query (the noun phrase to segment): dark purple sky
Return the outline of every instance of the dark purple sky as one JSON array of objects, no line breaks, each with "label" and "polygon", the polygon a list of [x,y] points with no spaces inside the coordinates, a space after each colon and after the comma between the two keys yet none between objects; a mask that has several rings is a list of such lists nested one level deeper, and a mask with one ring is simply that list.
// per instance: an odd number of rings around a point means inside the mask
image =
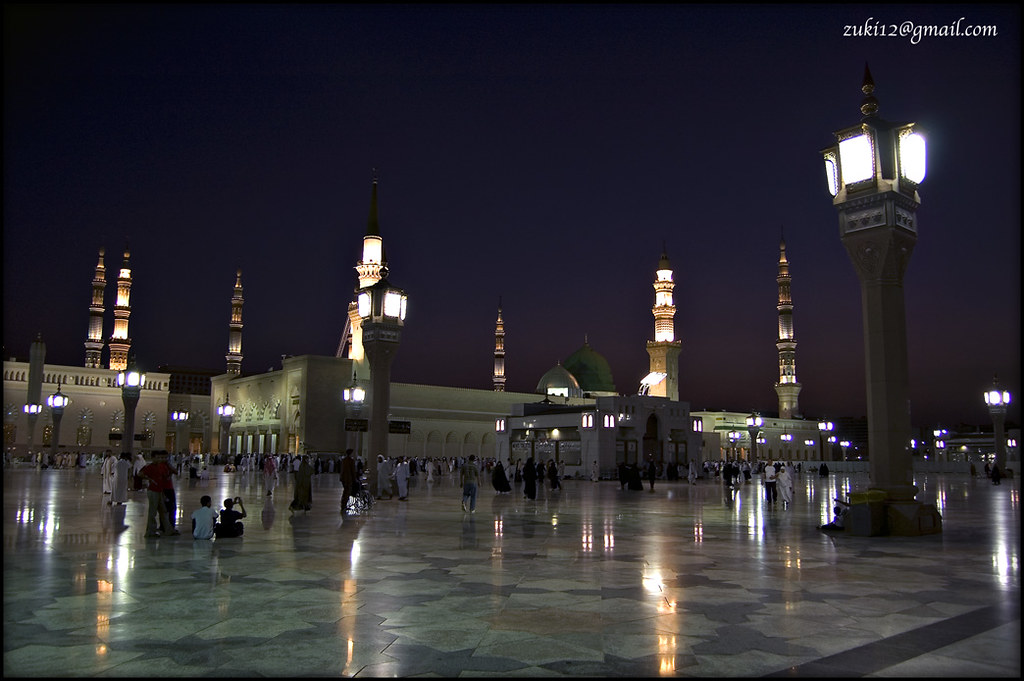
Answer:
[{"label": "dark purple sky", "polygon": [[[375,167],[380,179],[380,223],[394,283],[408,290],[411,311],[392,376],[399,381],[490,388],[496,301],[503,299],[509,390],[532,391],[542,373],[588,340],[609,360],[619,392],[633,392],[647,370],[654,272],[664,242],[675,271],[682,396],[696,409],[777,410],[776,267],[780,230],[784,228],[791,264],[801,409],[809,418],[864,415],[865,399],[859,282],[841,244],[820,155],[838,129],[858,123],[864,63],[870,62],[883,119],[917,121],[929,135],[929,173],[920,191],[919,238],[905,280],[913,422],[920,425],[990,422],[981,397],[995,373],[1020,398],[1020,15],[1011,6],[548,6],[190,5],[174,6],[4,7],[4,355],[25,358],[36,332],[43,333],[49,363],[83,364],[95,254],[104,245],[111,282],[127,237],[133,255],[131,337],[143,368],[166,364],[223,369],[235,269],[243,268],[245,372],[280,366],[280,354],[334,354],[353,289]],[[995,26],[998,36],[843,36],[848,24],[888,33],[890,25],[947,26]],[[106,336],[111,330],[114,284],[109,285]]]}]

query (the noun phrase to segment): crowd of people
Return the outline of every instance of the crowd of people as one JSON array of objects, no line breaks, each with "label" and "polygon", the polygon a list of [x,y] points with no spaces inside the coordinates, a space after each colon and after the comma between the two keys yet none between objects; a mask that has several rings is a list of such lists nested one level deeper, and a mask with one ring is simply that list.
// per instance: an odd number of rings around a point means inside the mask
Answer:
[{"label": "crowd of people", "polygon": [[[148,454],[106,451],[101,457],[66,454],[51,462],[53,468],[99,466],[105,503],[112,507],[118,531],[126,530],[124,508],[132,491],[147,493],[146,537],[181,534],[175,526],[179,515],[174,482],[186,476],[200,484],[210,480],[210,469],[261,476],[266,497],[272,497],[286,475],[293,484],[289,511],[309,512],[313,507],[313,478],[318,475],[338,475],[342,487],[341,514],[347,514],[349,498],[364,491],[376,499],[408,500],[410,483],[422,475],[427,485],[444,478],[462,491],[462,510],[473,514],[482,488],[489,483],[496,495],[513,494],[517,488],[525,499],[534,500],[543,489],[549,494],[560,492],[565,474],[565,462],[533,457],[504,461],[491,457],[376,457],[377,474],[374,489],[366,488],[366,463],[350,449],[344,455],[300,454],[179,455],[160,449]],[[733,494],[747,484],[761,484],[766,506],[780,505],[785,510],[793,504],[795,484],[805,473],[802,462],[728,460],[680,463],[656,462],[650,459],[639,463],[619,463],[617,473],[621,491],[641,491],[646,487],[653,493],[657,480],[720,483]],[[213,510],[211,497],[203,496],[201,506],[191,514],[193,536],[198,539],[242,536],[245,509],[241,498],[227,498],[219,512]],[[984,473],[997,486],[1003,476],[997,466],[986,463]],[[825,462],[808,470],[808,474],[827,477],[831,474]],[[601,478],[595,463],[589,478],[595,483]],[[837,520],[828,526],[842,526],[840,509],[836,510]]]}]

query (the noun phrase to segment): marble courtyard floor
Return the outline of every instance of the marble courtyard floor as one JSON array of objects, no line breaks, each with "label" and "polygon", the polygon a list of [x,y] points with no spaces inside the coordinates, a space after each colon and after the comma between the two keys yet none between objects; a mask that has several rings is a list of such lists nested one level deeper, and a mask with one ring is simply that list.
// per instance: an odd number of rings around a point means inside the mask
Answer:
[{"label": "marble courtyard floor", "polygon": [[[125,531],[117,532],[97,470],[45,470],[19,467],[4,469],[4,676],[220,677],[393,676],[642,676],[748,677],[753,676],[1020,677],[1020,495],[1016,478],[998,486],[962,475],[921,475],[919,499],[936,503],[943,518],[943,533],[913,538],[830,536],[818,530],[837,496],[866,486],[866,476],[802,477],[792,509],[765,507],[760,484],[748,484],[732,496],[715,483],[657,482],[654,491],[621,491],[617,482],[566,481],[561,492],[543,491],[535,502],[482,487],[475,514],[462,513],[460,492],[447,477],[427,485],[421,473],[406,502],[381,501],[366,515],[343,518],[337,513],[341,490],[335,475],[316,477],[312,512],[290,515],[291,484],[266,497],[260,474],[220,473],[204,484],[183,480],[178,490],[180,537],[144,538],[145,493],[130,493]],[[217,509],[225,497],[242,496],[249,515],[242,539],[194,541],[187,530],[201,494],[211,494]]]}]

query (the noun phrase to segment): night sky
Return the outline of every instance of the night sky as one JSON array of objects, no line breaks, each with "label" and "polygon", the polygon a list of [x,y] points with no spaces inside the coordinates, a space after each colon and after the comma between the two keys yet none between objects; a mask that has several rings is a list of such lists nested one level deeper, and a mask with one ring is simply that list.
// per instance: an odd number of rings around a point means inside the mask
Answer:
[{"label": "night sky", "polygon": [[[1020,15],[1012,6],[668,6],[610,5],[526,6],[186,5],[177,6],[4,6],[4,357],[26,359],[32,338],[42,333],[49,363],[83,365],[92,275],[100,246],[107,248],[107,338],[111,334],[116,275],[127,239],[133,272],[130,333],[142,369],[171,365],[224,369],[234,271],[244,271],[243,372],[280,368],[281,354],[335,354],[354,287],[375,169],[379,180],[380,226],[394,283],[410,295],[409,316],[393,371],[395,381],[490,389],[497,300],[505,311],[508,390],[531,392],[542,374],[587,341],[609,360],[619,392],[634,393],[649,364],[644,342],[653,338],[654,272],[664,244],[675,271],[681,395],[694,409],[777,410],[777,258],[783,229],[791,267],[801,411],[810,418],[865,415],[860,285],[840,239],[819,151],[834,143],[833,131],[858,123],[865,61],[875,78],[880,118],[918,123],[929,137],[928,174],[920,189],[919,236],[905,280],[913,424],[991,423],[981,396],[997,373],[1016,400],[1008,420],[1020,422]],[[995,26],[996,37],[886,36],[892,25],[947,26]],[[865,26],[874,34],[844,37],[844,26]]]}]

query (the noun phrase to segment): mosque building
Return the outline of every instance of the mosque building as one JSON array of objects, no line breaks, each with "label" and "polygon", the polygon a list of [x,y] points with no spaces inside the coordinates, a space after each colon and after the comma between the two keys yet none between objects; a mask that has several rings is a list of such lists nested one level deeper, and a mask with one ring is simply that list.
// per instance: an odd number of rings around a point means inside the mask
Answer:
[{"label": "mosque building", "polygon": [[[654,271],[653,338],[646,343],[651,368],[635,390],[620,393],[606,359],[584,339],[584,344],[540,377],[534,394],[505,391],[505,322],[499,298],[495,331],[492,391],[391,382],[388,447],[391,457],[497,457],[504,461],[530,458],[563,461],[567,475],[590,476],[595,468],[604,476],[612,475],[619,462],[681,463],[728,458],[756,457],[813,460],[828,454],[820,444],[817,425],[800,418],[789,269],[784,239],[780,246],[778,288],[779,415],[766,415],[752,442],[746,412],[691,412],[679,370],[682,342],[675,332],[674,272],[664,247]],[[369,366],[362,340],[361,320],[355,296],[347,308],[345,329],[334,356],[283,356],[280,369],[249,375],[242,373],[243,298],[242,271],[237,269],[232,292],[224,373],[192,371],[210,391],[181,388],[190,372],[177,369],[146,374],[134,426],[139,449],[224,453],[320,453],[333,456],[351,446],[367,457],[367,436],[359,426],[370,406],[340,399],[343,388],[370,387]],[[105,274],[103,248],[93,277],[84,367],[46,365],[44,344],[30,362],[4,361],[4,450],[15,454],[50,447],[54,423],[44,395],[57,389],[72,399],[62,418],[60,449],[93,453],[118,446],[126,415],[114,376],[131,362],[130,295],[132,272],[126,246],[118,278],[113,333],[106,343],[110,361],[102,365]],[[361,258],[355,265],[359,292],[387,276],[388,262],[378,218],[377,182],[374,178]],[[40,375],[43,392],[38,426],[23,413],[31,391],[29,375]],[[174,411],[189,413],[182,425],[171,421]],[[231,418],[219,415],[226,404],[234,408]]]}]

